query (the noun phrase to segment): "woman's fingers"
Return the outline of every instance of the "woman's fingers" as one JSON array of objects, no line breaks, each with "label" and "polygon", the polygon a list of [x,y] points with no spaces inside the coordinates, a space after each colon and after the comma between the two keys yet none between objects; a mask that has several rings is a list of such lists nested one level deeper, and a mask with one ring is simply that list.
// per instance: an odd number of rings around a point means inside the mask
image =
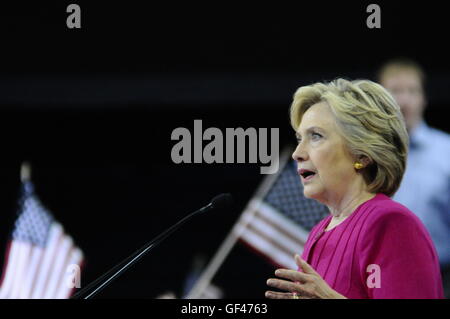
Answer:
[{"label": "woman's fingers", "polygon": [[267,285],[281,290],[293,292],[300,292],[299,284],[292,282],[284,280],[272,278],[267,281]]},{"label": "woman's fingers", "polygon": [[288,299],[286,298],[297,299],[299,295],[302,298],[331,298],[336,297],[338,294],[331,288],[328,285],[318,273],[308,264],[297,255],[295,257],[297,264],[302,267],[302,271],[298,271],[289,269],[278,269],[275,271],[275,275],[280,278],[272,278],[267,281],[267,285],[286,292],[274,293],[276,292],[267,292],[266,295],[268,298],[279,299]]},{"label": "woman's fingers", "polygon": [[266,291],[265,296],[266,298],[271,299],[311,299],[313,298],[309,295],[305,294],[304,295],[297,293],[278,292],[274,291]]},{"label": "woman's fingers", "polygon": [[319,275],[313,268],[312,266],[311,266],[297,254],[296,254],[294,258],[297,265],[301,268],[304,273],[309,274],[315,275]]},{"label": "woman's fingers", "polygon": [[273,299],[294,299],[294,294],[292,293],[279,292],[271,291],[266,291],[265,296],[266,298]]},{"label": "woman's fingers", "polygon": [[280,279],[279,279],[272,278],[267,281],[267,285],[281,290],[287,291],[292,294],[293,293],[295,293],[304,297],[309,298],[313,298],[314,294],[310,287],[308,286],[309,284],[304,285],[297,282],[293,282]]},{"label": "woman's fingers", "polygon": [[311,275],[296,271],[297,270],[281,269],[277,269],[274,274],[278,277],[285,278],[283,279],[288,279],[295,282],[301,282],[303,283],[308,281],[311,277]]}]

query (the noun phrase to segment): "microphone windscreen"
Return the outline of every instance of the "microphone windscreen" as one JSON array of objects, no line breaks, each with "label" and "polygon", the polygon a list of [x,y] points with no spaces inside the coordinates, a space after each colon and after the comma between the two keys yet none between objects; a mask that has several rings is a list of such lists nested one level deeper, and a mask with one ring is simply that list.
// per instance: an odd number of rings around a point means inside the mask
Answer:
[{"label": "microphone windscreen", "polygon": [[218,195],[211,200],[211,205],[212,203],[213,208],[223,208],[231,206],[233,202],[233,198],[231,194],[227,193],[223,193],[223,194]]}]

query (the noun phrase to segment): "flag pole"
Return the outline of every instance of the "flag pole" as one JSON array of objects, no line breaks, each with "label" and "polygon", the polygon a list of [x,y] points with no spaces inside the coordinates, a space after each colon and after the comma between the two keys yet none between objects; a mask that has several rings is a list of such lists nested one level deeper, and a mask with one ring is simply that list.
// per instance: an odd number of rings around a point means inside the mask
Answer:
[{"label": "flag pole", "polygon": [[[191,290],[184,299],[198,299],[208,286],[215,275],[247,226],[251,222],[252,218],[250,218],[246,222],[242,223],[236,222],[232,229],[228,234],[216,253]],[[264,179],[251,198],[254,199],[262,199],[270,189],[289,160],[292,151],[290,147],[286,147],[283,151],[279,159],[279,168],[277,174],[268,175]],[[255,216],[256,211],[255,207],[251,204],[255,201],[251,201],[243,211],[250,210],[251,212],[251,217]]]}]

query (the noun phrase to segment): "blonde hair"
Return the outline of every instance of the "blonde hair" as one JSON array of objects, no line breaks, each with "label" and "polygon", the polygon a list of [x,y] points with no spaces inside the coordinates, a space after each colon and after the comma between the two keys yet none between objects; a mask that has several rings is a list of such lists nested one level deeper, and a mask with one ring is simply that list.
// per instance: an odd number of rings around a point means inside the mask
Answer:
[{"label": "blonde hair", "polygon": [[301,87],[295,92],[290,111],[290,118],[292,127],[297,130],[304,114],[312,105],[325,101],[330,107],[343,137],[351,154],[358,158],[365,155],[371,163],[361,171],[369,191],[375,193],[383,193],[389,196],[393,196],[400,185],[406,166],[408,143],[408,136],[403,117],[397,104],[392,96],[380,84],[367,80],[350,81],[343,79],[338,79],[328,83],[316,83],[312,85]]}]

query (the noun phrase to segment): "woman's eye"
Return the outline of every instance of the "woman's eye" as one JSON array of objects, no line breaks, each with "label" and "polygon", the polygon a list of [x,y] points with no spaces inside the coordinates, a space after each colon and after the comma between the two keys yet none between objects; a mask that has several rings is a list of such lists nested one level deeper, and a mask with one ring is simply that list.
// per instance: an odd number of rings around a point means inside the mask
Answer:
[{"label": "woman's eye", "polygon": [[313,140],[316,140],[322,137],[322,135],[318,133],[312,133],[311,135]]}]

